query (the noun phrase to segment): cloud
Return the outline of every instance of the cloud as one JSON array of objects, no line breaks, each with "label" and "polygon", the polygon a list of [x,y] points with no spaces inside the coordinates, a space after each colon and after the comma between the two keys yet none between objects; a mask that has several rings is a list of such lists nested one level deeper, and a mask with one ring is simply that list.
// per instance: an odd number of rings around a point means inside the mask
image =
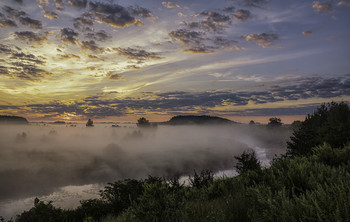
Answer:
[{"label": "cloud", "polygon": [[137,5],[133,7],[129,7],[129,8],[131,12],[134,16],[140,16],[144,18],[156,18],[150,10],[146,8],[141,7]]},{"label": "cloud", "polygon": [[[195,21],[181,22],[180,24],[186,28],[178,29],[169,33],[169,36],[174,40],[184,44],[186,48],[181,50],[184,52],[197,53],[201,54],[212,53],[217,49],[223,49],[232,46],[231,48],[239,49],[239,47],[231,44],[235,41],[228,40],[221,36],[219,37],[214,35],[220,34],[221,35],[225,33],[225,28],[232,23],[231,15],[224,13],[213,11],[202,11],[201,13],[197,14],[193,17],[202,19],[199,21]],[[246,10],[237,11],[236,15],[237,19],[244,20],[248,19],[250,16],[250,12]],[[234,7],[230,7],[220,11],[223,11],[231,14],[235,9]]]},{"label": "cloud", "polygon": [[199,14],[202,16],[206,16],[206,18],[202,21],[208,21],[213,23],[217,25],[223,25],[225,23],[231,23],[231,18],[228,16],[224,14],[221,14],[217,12],[208,11],[204,11]]},{"label": "cloud", "polygon": [[242,38],[249,42],[250,41],[254,42],[258,45],[264,48],[266,48],[270,47],[273,43],[274,41],[278,40],[278,35],[269,33],[271,34],[266,33],[258,34],[253,33],[245,36],[241,36],[241,38]]},{"label": "cloud", "polygon": [[206,20],[202,21],[200,21],[198,22],[194,21],[190,22],[182,22],[181,25],[183,25],[190,29],[197,29],[202,30],[206,32],[209,32],[222,33],[224,29],[222,24],[215,24],[214,22]]},{"label": "cloud", "polygon": [[3,53],[8,54],[12,53],[13,50],[8,46],[0,43],[0,53]]},{"label": "cloud", "polygon": [[312,7],[317,13],[331,13],[333,11],[332,8],[332,4],[330,3],[322,3],[318,1],[314,1]]},{"label": "cloud", "polygon": [[241,21],[245,21],[252,17],[251,14],[252,13],[248,10],[245,10],[241,9],[239,10],[235,10],[233,15],[234,15],[235,20]]},{"label": "cloud", "polygon": [[215,37],[213,40],[214,44],[219,46],[226,47],[224,48],[232,46],[233,43],[237,43],[237,41],[232,40],[228,40],[222,37]]},{"label": "cloud", "polygon": [[[309,113],[307,108],[304,109],[305,113],[302,113],[304,106],[298,106],[293,110],[289,110],[285,108],[247,109],[240,107],[239,111],[219,111],[216,107],[238,106],[245,106],[248,104],[261,104],[274,103],[282,101],[293,101],[302,99],[319,98],[328,99],[344,96],[350,96],[350,75],[331,78],[323,78],[315,77],[281,81],[273,83],[263,91],[258,91],[253,89],[241,91],[227,90],[216,91],[190,92],[181,91],[158,93],[145,93],[145,96],[135,98],[131,97],[121,99],[117,97],[112,99],[106,99],[103,95],[88,97],[81,101],[68,105],[57,102],[46,104],[39,104],[25,105],[27,113],[29,108],[30,112],[50,114],[57,116],[66,112],[75,112],[76,115],[82,115],[91,118],[104,118],[110,116],[121,116],[125,115],[132,110],[142,110],[148,114],[162,110],[163,113],[181,113],[204,114],[215,111],[219,115],[264,115],[264,110],[266,111],[265,115],[272,115],[273,112],[279,112],[288,115],[301,115]],[[111,80],[119,80],[123,79],[119,73],[115,72],[108,72],[107,75]],[[6,66],[2,68],[5,76],[8,69]]]},{"label": "cloud", "polygon": [[38,43],[42,43],[44,42],[48,39],[47,34],[47,32],[45,36],[38,33],[35,33],[31,31],[25,31],[21,32],[15,32],[14,34],[15,38],[25,41],[29,43],[34,42]]},{"label": "cloud", "polygon": [[92,55],[88,55],[88,58],[97,60],[104,61],[104,60],[96,56]]},{"label": "cloud", "polygon": [[194,16],[197,17],[201,17],[202,19],[201,21],[197,21],[183,22],[181,24],[186,26],[187,28],[192,29],[200,29],[206,32],[219,33],[223,33],[225,25],[229,25],[233,22],[230,16],[225,14],[213,11],[204,11]]},{"label": "cloud", "polygon": [[6,75],[6,76],[10,74],[8,68],[9,67],[1,66],[0,67],[0,75]]},{"label": "cloud", "polygon": [[342,5],[350,7],[350,0],[342,0],[338,2],[337,5],[340,6],[344,6]]},{"label": "cloud", "polygon": [[46,58],[32,54],[19,51],[20,49],[16,46],[16,50],[8,47],[9,46],[0,45],[0,51],[10,55],[7,60],[7,67],[3,66],[2,70],[2,74],[6,73],[8,77],[13,78],[17,78],[23,80],[35,81],[39,80],[47,75],[52,75],[49,72],[41,68],[40,67],[46,63]]},{"label": "cloud", "polygon": [[178,41],[184,44],[197,44],[201,43],[204,39],[204,33],[202,32],[194,31],[183,29],[179,29],[169,33],[169,36],[173,39]]},{"label": "cloud", "polygon": [[23,2],[23,0],[12,0],[15,2],[19,4],[22,4]]},{"label": "cloud", "polygon": [[4,28],[13,27],[17,27],[17,23],[16,25],[15,21],[7,19],[0,19],[0,27]]},{"label": "cloud", "polygon": [[11,57],[12,59],[16,59],[20,61],[25,61],[37,64],[44,64],[45,62],[43,58],[43,57],[38,58],[38,57],[32,54],[26,54],[22,52],[15,52],[17,53],[13,53]]},{"label": "cloud", "polygon": [[138,70],[141,68],[139,66],[133,65],[129,65],[125,67],[128,69]]},{"label": "cloud", "polygon": [[80,56],[73,54],[67,54],[61,55],[63,54],[59,54],[58,53],[57,58],[61,60],[76,59],[80,59]]},{"label": "cloud", "polygon": [[12,18],[18,18],[22,16],[24,16],[27,14],[23,11],[19,11],[12,8],[8,6],[5,6],[2,8],[4,12],[6,12],[7,15]]},{"label": "cloud", "polygon": [[161,59],[164,57],[160,57],[157,53],[153,52],[149,52],[145,50],[141,49],[133,48],[127,47],[129,48],[122,48],[118,47],[120,48],[112,48],[117,51],[119,55],[127,57],[128,59],[132,59],[137,60],[141,62],[144,60],[151,59],[156,59],[154,60]]},{"label": "cloud", "polygon": [[233,1],[238,2],[238,4],[248,7],[251,7],[264,8],[266,4],[270,2],[270,0],[230,0]]},{"label": "cloud", "polygon": [[91,31],[93,30],[92,26],[94,25],[93,14],[89,12],[86,12],[81,15],[81,16],[74,19],[73,18],[74,23],[73,24],[75,28],[81,31]]},{"label": "cloud", "polygon": [[229,6],[231,7],[226,7],[222,10],[225,12],[232,13],[235,11],[235,7],[233,6]]},{"label": "cloud", "polygon": [[68,3],[72,6],[77,8],[80,9],[86,8],[87,4],[87,0],[68,0]]},{"label": "cloud", "polygon": [[39,20],[32,19],[28,17],[20,17],[19,20],[22,24],[30,27],[36,29],[42,29],[42,22]]},{"label": "cloud", "polygon": [[62,11],[63,9],[62,4],[63,6],[63,1],[65,0],[53,0],[55,1],[55,5],[56,9]]},{"label": "cloud", "polygon": [[[206,37],[206,33],[198,31],[183,29],[179,29],[169,33],[169,36],[174,40],[183,44],[187,47],[181,51],[185,52],[199,54],[203,54],[214,53],[216,49],[227,48],[231,46],[235,48],[240,48],[237,46],[232,45],[235,41],[225,39],[222,37],[218,37],[218,36],[211,38]],[[192,28],[196,27],[199,23],[188,23],[187,26]]]},{"label": "cloud", "polygon": [[74,103],[70,104],[65,104],[57,102],[50,102],[52,103],[44,104],[35,104],[27,105],[28,108],[32,109],[37,112],[49,114],[49,113],[64,114],[65,112],[69,113],[73,113],[80,114],[84,113],[85,106],[84,108],[83,104]]},{"label": "cloud", "polygon": [[340,96],[346,96],[350,95],[350,75],[346,75],[348,76],[329,78],[319,78],[315,77],[313,78],[301,78],[297,80],[295,84],[291,84],[283,86],[277,85],[272,88],[273,95],[289,100],[294,100],[312,98],[332,98]]},{"label": "cloud", "polygon": [[[350,75],[333,78],[299,78],[292,82],[289,79],[278,83],[278,85],[272,85],[264,91],[236,91],[230,90],[198,92],[189,92],[179,91],[175,92],[155,93],[152,94],[152,99],[109,99],[105,100],[99,97],[86,99],[82,104],[90,106],[113,107],[117,107],[122,110],[148,110],[149,112],[156,111],[160,109],[166,112],[174,112],[189,111],[196,113],[199,107],[203,110],[223,106],[230,104],[234,106],[244,106],[251,102],[257,104],[273,103],[283,101],[292,101],[301,99],[320,98],[328,99],[337,97],[350,95]],[[121,77],[117,75],[114,77],[118,79]]]},{"label": "cloud", "polygon": [[11,74],[16,77],[23,80],[34,81],[40,80],[40,79],[45,77],[47,75],[51,75],[51,73],[47,71],[37,67],[37,66],[33,64],[29,64],[21,62],[15,62],[11,63],[12,67],[10,67]]},{"label": "cloud", "polygon": [[98,47],[95,41],[93,40],[89,40],[91,41],[82,41],[80,44],[81,49],[95,51],[93,52],[100,53],[101,53],[105,50],[102,48]]},{"label": "cloud", "polygon": [[68,28],[64,28],[60,30],[60,37],[62,41],[63,42],[67,44],[76,44],[78,40],[79,33],[76,32],[72,29]]},{"label": "cloud", "polygon": [[162,2],[162,5],[167,8],[181,8],[181,6],[175,3],[171,2]]},{"label": "cloud", "polygon": [[306,30],[308,31],[304,31],[301,33],[305,36],[309,36],[313,34],[314,33],[310,30]]},{"label": "cloud", "polygon": [[111,36],[107,34],[104,30],[100,30],[99,32],[93,33],[88,33],[84,36],[86,37],[90,39],[91,39],[103,42],[111,38]]},{"label": "cloud", "polygon": [[184,52],[196,54],[207,54],[214,53],[216,48],[212,46],[202,45],[197,45],[199,46],[195,46],[181,50]]},{"label": "cloud", "polygon": [[109,76],[109,79],[112,80],[120,80],[124,78],[119,74],[114,72],[109,72],[108,71],[107,76]]},{"label": "cloud", "polygon": [[48,0],[36,0],[37,2],[41,4],[48,5],[49,4]]},{"label": "cloud", "polygon": [[53,19],[58,19],[59,18],[58,14],[52,11],[44,10],[43,9],[44,17],[45,17],[52,20]]},{"label": "cloud", "polygon": [[178,11],[178,16],[181,17],[187,17],[187,15],[183,14],[185,13],[179,12]]},{"label": "cloud", "polygon": [[95,3],[91,2],[89,2],[89,7],[91,11],[95,13],[95,16],[100,23],[112,26],[113,27],[120,28],[124,28],[128,26],[133,25],[139,26],[144,24],[140,21],[141,20],[136,19],[132,16],[131,15],[127,9],[117,4],[107,4],[99,2]]}]

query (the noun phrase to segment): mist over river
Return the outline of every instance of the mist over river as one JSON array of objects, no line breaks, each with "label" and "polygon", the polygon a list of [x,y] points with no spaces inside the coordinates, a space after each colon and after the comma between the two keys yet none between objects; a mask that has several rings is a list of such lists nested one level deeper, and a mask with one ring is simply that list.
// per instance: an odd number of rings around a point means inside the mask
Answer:
[{"label": "mist over river", "polygon": [[176,126],[160,125],[156,128],[141,129],[132,124],[121,124],[121,127],[112,127],[112,124],[97,124],[93,127],[86,127],[84,123],[73,126],[62,124],[34,124],[28,125],[0,125],[0,215],[8,218],[31,208],[35,197],[48,201],[52,200],[54,205],[64,208],[71,208],[76,207],[81,199],[97,198],[99,190],[103,188],[106,183],[127,178],[145,178],[149,175],[169,178],[175,175],[192,175],[195,169],[198,173],[204,169],[209,169],[221,175],[225,172],[229,176],[233,174],[235,162],[234,155],[240,155],[244,150],[251,149],[256,151],[259,159],[266,165],[277,154],[285,153],[286,143],[291,134],[291,130],[286,127],[275,129],[269,129],[264,126],[251,126],[242,124],[210,126]]}]

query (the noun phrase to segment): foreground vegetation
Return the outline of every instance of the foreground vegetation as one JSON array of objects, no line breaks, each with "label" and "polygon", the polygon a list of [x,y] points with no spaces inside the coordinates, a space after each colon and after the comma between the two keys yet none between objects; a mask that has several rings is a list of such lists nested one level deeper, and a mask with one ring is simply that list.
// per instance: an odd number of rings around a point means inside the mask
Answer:
[{"label": "foreground vegetation", "polygon": [[17,216],[16,221],[20,222],[31,221],[101,221],[105,222],[136,221],[350,221],[350,111],[347,103],[332,103],[320,107],[315,113],[310,115],[295,129],[286,155],[273,160],[269,168],[262,168],[254,152],[247,151],[236,157],[236,168],[239,176],[232,178],[222,178],[214,179],[211,171],[207,170],[194,174],[190,179],[190,186],[185,186],[179,182],[178,177],[167,180],[153,176],[143,180],[128,179],[108,184],[100,194],[102,198],[81,201],[81,205],[73,210],[64,210],[36,199],[33,208]]}]

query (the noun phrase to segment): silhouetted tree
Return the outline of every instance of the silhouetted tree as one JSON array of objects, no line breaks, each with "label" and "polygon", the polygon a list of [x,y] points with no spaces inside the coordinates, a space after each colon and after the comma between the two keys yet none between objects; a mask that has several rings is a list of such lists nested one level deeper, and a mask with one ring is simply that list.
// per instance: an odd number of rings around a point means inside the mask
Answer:
[{"label": "silhouetted tree", "polygon": [[252,171],[260,172],[261,170],[261,166],[260,162],[257,158],[255,152],[252,150],[248,150],[250,151],[245,151],[240,155],[242,156],[234,156],[234,158],[238,161],[236,165],[235,166],[236,169],[239,174],[243,174],[251,170]]},{"label": "silhouetted tree", "polygon": [[287,142],[287,153],[290,155],[307,155],[312,153],[312,149],[316,146],[326,143],[330,144],[334,148],[343,148],[350,140],[350,113],[349,106],[344,102],[336,103],[338,102],[332,102],[330,103],[321,105],[313,114],[309,114],[306,118],[301,124],[299,128],[295,129],[291,138],[291,142]]},{"label": "silhouetted tree", "polygon": [[255,123],[252,119],[249,123],[249,125],[255,125]]},{"label": "silhouetted tree", "polygon": [[137,126],[140,127],[150,127],[151,125],[147,119],[143,117],[142,116],[139,120],[138,118]]},{"label": "silhouetted tree", "polygon": [[89,118],[86,124],[87,127],[91,127],[94,126],[93,123],[94,122],[90,119]]},{"label": "silhouetted tree", "polygon": [[277,127],[282,125],[281,119],[276,117],[273,117],[269,119],[269,121],[268,126],[271,127]]}]

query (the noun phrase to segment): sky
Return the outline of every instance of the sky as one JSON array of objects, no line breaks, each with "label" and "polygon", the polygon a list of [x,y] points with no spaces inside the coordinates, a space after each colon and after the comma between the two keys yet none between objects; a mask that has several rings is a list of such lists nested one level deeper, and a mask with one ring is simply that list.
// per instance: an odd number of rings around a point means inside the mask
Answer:
[{"label": "sky", "polygon": [[102,0],[98,1],[80,0],[0,0],[0,114],[24,116],[31,121],[86,121],[87,117],[99,121],[135,121],[142,116],[152,121],[164,121],[175,115],[215,115],[247,123],[251,119],[264,122],[271,116],[281,116],[285,123],[302,118],[324,102],[337,101],[350,101],[350,0],[316,1],[294,0],[185,0],[164,1],[154,0]]}]

